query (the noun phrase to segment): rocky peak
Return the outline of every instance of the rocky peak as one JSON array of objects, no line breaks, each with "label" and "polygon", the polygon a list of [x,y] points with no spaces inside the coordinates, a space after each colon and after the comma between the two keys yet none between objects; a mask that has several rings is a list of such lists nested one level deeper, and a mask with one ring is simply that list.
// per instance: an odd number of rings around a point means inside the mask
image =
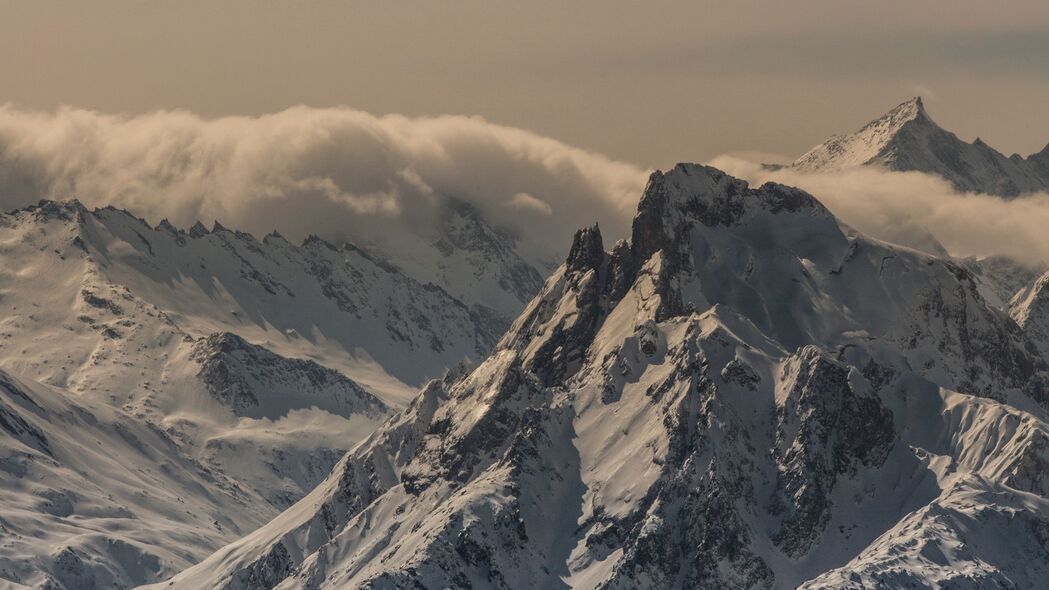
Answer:
[{"label": "rocky peak", "polygon": [[796,212],[803,209],[811,209],[818,212],[819,216],[830,220],[832,216],[815,198],[802,190],[775,183],[767,183],[755,189],[750,188],[747,182],[733,177],[715,168],[696,164],[680,164],[667,173],[655,172],[651,176],[633,222],[632,253],[636,261],[642,262],[661,249],[670,254],[670,245],[679,243],[685,238],[684,233],[697,224],[713,228],[734,226],[741,223],[748,212],[763,212],[773,214]]},{"label": "rocky peak", "polygon": [[65,201],[59,201],[44,199],[39,201],[37,205],[30,206],[23,209],[43,218],[58,219],[65,221],[82,221],[84,216],[90,213],[88,209],[77,199]]},{"label": "rocky peak", "polygon": [[931,129],[939,129],[938,125],[929,116],[920,97],[915,97],[898,105],[882,116],[870,122],[857,133],[861,135],[867,134],[886,142],[906,128],[915,127],[923,127]]},{"label": "rocky peak", "polygon": [[198,220],[189,230],[189,235],[194,238],[199,238],[207,235],[211,232]]},{"label": "rocky peak", "polygon": [[[955,382],[989,398],[995,382],[1016,390],[1036,380],[1017,325],[983,303],[968,274],[949,262],[846,233],[829,212],[805,192],[773,183],[754,188],[711,167],[682,165],[652,175],[634,222],[633,244],[621,240],[606,255],[598,227],[579,229],[564,267],[553,275],[489,358],[471,372],[457,370],[427,386],[414,404],[349,454],[322,488],[279,520],[172,580],[173,588],[282,586],[383,587],[445,587],[754,588],[795,587],[833,565],[847,562],[939,495],[937,474],[925,467],[928,447],[965,477],[970,458],[986,454],[961,448],[970,422],[946,415]],[[1031,449],[1009,482],[1027,489],[1046,490],[1041,479],[1025,476],[1044,472],[1043,442],[1022,443]],[[987,437],[995,462],[1002,456],[999,436]],[[278,572],[249,580],[241,572]],[[901,587],[921,577],[901,574]]]},{"label": "rocky peak", "polygon": [[579,272],[599,268],[605,256],[602,239],[599,227],[596,225],[578,230],[575,234],[566,263],[568,272]]},{"label": "rocky peak", "polygon": [[698,214],[699,220],[709,225],[730,225],[742,212],[742,204],[739,198],[749,185],[745,181],[734,178],[715,168],[698,164],[687,164],[681,163],[668,172],[657,171],[652,173],[639,204],[632,226],[632,251],[636,259],[645,260],[678,237],[673,233],[686,211]]},{"label": "rocky peak", "polygon": [[155,229],[166,232],[172,235],[176,235],[179,233],[177,228],[166,218],[163,218],[158,224]]},{"label": "rocky peak", "polygon": [[266,242],[271,241],[275,241],[279,242],[286,243],[287,241],[281,233],[280,233],[275,229],[268,234],[264,237],[263,241]]},{"label": "rocky peak", "polygon": [[226,405],[238,416],[279,418],[291,410],[315,406],[341,416],[348,416],[359,413],[371,416],[382,416],[389,410],[379,399],[366,391],[355,382],[338,372],[309,360],[282,357],[263,347],[250,343],[240,336],[229,332],[214,333],[195,343],[190,357],[199,365],[198,377],[208,392],[217,400]]},{"label": "rocky peak", "polygon": [[513,250],[513,237],[489,225],[475,206],[465,200],[448,199],[440,214],[440,237],[435,245],[448,254],[458,249],[463,251],[490,254],[494,253],[505,254]]},{"label": "rocky peak", "polygon": [[934,127],[938,127],[928,114],[920,97],[915,97],[898,105],[882,116],[870,122],[861,129],[859,134],[876,132],[877,136],[887,138],[897,133],[906,126],[915,124]]},{"label": "rocky peak", "polygon": [[890,111],[879,120],[890,120],[899,122],[903,122],[913,120],[922,120],[932,122],[925,108],[921,97],[919,96],[910,99],[900,104]]}]

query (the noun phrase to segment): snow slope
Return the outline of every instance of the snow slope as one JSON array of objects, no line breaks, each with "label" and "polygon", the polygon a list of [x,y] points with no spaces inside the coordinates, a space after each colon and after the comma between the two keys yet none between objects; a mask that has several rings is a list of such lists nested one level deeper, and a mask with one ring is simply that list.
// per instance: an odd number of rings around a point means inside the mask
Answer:
[{"label": "snow slope", "polygon": [[873,165],[896,171],[916,171],[938,175],[946,179],[959,191],[1011,196],[1049,189],[1049,144],[1040,152],[1025,158],[1015,154],[1007,157],[989,146],[978,138],[970,144],[938,126],[928,115],[920,97],[901,104],[856,132],[845,136],[834,136],[797,159],[791,166],[796,170],[810,172],[833,171],[864,165]]},{"label": "snow slope", "polygon": [[[109,535],[101,525],[92,528],[93,544],[131,543],[137,555],[157,563],[141,575],[119,577],[119,585],[138,584],[190,564],[216,547],[252,529],[317,486],[346,451],[372,431],[413,393],[413,384],[469,357],[478,357],[495,342],[495,326],[438,287],[419,284],[391,266],[350,246],[336,247],[314,237],[298,247],[273,234],[262,241],[220,227],[183,232],[163,223],[154,229],[125,212],[112,209],[89,211],[77,203],[45,203],[0,216],[0,309],[0,369],[58,388],[69,403],[84,405],[93,416],[110,411],[167,441],[168,463],[191,465],[213,479],[191,490],[207,504],[219,484],[238,489],[243,507],[208,509],[228,515],[223,534],[213,533],[211,519],[182,520],[176,502],[132,526],[118,521]],[[25,561],[16,579],[38,579],[50,572],[53,547],[74,542],[81,528],[62,525],[37,542],[20,545],[13,562]],[[77,471],[78,482],[104,496],[125,485],[147,494],[158,494],[146,481],[112,479],[114,469]],[[80,431],[67,432],[44,411],[37,430],[49,439],[96,440]],[[67,477],[61,470],[40,473],[39,484],[60,488]],[[31,502],[22,507],[25,519],[50,519],[43,504]],[[120,568],[120,556],[103,552],[94,560],[100,569]],[[176,527],[182,537],[152,535],[151,529]],[[19,482],[4,479],[0,490],[18,492]],[[25,531],[29,525],[20,524],[11,531]],[[177,549],[178,560],[164,556]]]},{"label": "snow slope", "polygon": [[162,578],[198,561],[212,550],[243,535],[275,515],[279,510],[236,481],[181,452],[176,441],[155,424],[144,422],[105,404],[21,379],[0,370],[0,526],[0,581],[17,586],[76,590],[98,588],[125,588]]},{"label": "snow slope", "polygon": [[756,189],[711,167],[681,165],[652,175],[634,219],[631,239],[606,250],[597,227],[579,230],[568,257],[483,363],[426,385],[413,403],[352,449],[319,487],[274,520],[154,588],[791,588],[1034,587],[1049,574],[1049,481],[1046,471],[1049,364],[1029,333],[980,293],[987,290],[963,264],[867,238],[843,225],[811,195],[771,182]]},{"label": "snow slope", "polygon": [[[113,348],[162,362],[168,340],[187,337],[197,339],[221,332],[230,332],[283,356],[310,359],[344,373],[397,406],[412,388],[465,358],[476,358],[486,352],[498,337],[497,328],[439,287],[420,284],[386,263],[348,245],[337,247],[314,237],[297,247],[275,234],[262,240],[218,226],[211,232],[199,224],[186,233],[163,222],[155,228],[123,211],[108,208],[90,212],[78,203],[46,202],[0,217],[0,242],[7,265],[0,280],[6,314],[0,363],[41,380],[78,391],[103,390],[112,379],[107,374],[95,380],[95,357]],[[146,370],[149,380],[161,372]],[[127,340],[137,340],[131,351]]]}]

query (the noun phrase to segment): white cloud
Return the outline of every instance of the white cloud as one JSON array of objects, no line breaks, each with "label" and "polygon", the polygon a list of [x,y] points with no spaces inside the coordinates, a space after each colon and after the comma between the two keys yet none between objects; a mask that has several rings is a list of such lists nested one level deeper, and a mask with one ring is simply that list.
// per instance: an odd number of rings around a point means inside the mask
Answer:
[{"label": "white cloud", "polygon": [[[648,173],[641,168],[525,131],[469,117],[408,118],[396,115],[377,117],[356,110],[297,107],[267,116],[208,119],[179,111],[124,117],[65,107],[52,113],[26,111],[0,106],[0,207],[8,209],[29,204],[41,198],[68,199],[75,196],[90,206],[116,205],[156,223],[164,217],[186,228],[198,219],[261,234],[275,228],[294,240],[312,232],[333,238],[380,242],[405,230],[424,231],[435,217],[433,208],[447,197],[460,198],[477,205],[491,221],[518,233],[541,256],[566,248],[573,230],[599,221],[608,241],[626,235]],[[1049,195],[1035,195],[1007,201],[993,196],[961,194],[937,177],[864,168],[829,174],[808,175],[786,170],[771,172],[738,157],[723,156],[711,164],[756,183],[771,180],[800,187],[812,193],[851,226],[885,240],[915,243],[926,229],[952,253],[960,256],[1003,254],[1033,265],[1049,262]]]},{"label": "white cloud", "polygon": [[1032,266],[1045,266],[1049,261],[1049,194],[1041,193],[1010,199],[983,194],[959,193],[946,181],[938,177],[916,172],[892,172],[867,166],[834,173],[807,174],[789,170],[768,171],[755,164],[735,157],[723,156],[713,160],[711,164],[754,184],[773,181],[802,188],[815,196],[843,221],[866,234],[888,241],[914,244],[922,239],[922,230],[927,231],[954,256],[1003,255]]},{"label": "white cloud", "polygon": [[336,238],[375,240],[391,234],[390,229],[423,228],[434,219],[433,209],[442,199],[453,197],[476,204],[491,221],[526,237],[536,245],[565,249],[574,229],[597,221],[619,236],[625,234],[648,173],[642,169],[523,130],[492,124],[475,117],[410,118],[394,115],[379,117],[347,108],[323,109],[297,107],[266,116],[205,119],[182,110],[125,117],[66,107],[50,114],[0,106],[0,206],[9,209],[47,198],[61,200],[76,197],[89,206],[115,205],[155,222],[165,217],[185,228],[200,218],[259,234],[275,229],[294,239],[313,233]]},{"label": "white cloud", "polygon": [[530,212],[545,217],[553,214],[553,208],[546,202],[527,193],[520,192],[513,195],[504,205],[519,212]]}]

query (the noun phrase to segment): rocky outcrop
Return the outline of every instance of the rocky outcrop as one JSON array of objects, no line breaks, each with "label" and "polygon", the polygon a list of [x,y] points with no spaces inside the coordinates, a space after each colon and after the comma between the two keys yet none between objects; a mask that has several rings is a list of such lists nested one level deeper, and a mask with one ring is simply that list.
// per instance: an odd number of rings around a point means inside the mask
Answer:
[{"label": "rocky outcrop", "polygon": [[789,555],[797,558],[806,553],[825,528],[831,512],[830,495],[838,476],[854,472],[860,467],[877,468],[885,461],[896,437],[892,414],[881,402],[874,391],[857,392],[853,386],[849,368],[825,357],[821,351],[811,346],[803,349],[787,360],[783,368],[785,379],[780,385],[782,398],[776,409],[776,437],[773,452],[777,462],[777,493],[771,505],[773,513],[782,515],[782,526],[772,539]]},{"label": "rocky outcrop", "polygon": [[377,417],[390,411],[383,402],[340,373],[311,361],[281,357],[262,347],[251,344],[235,334],[225,332],[214,334],[195,343],[190,357],[200,366],[196,376],[216,400],[228,406],[237,416],[262,417],[277,419],[293,409],[316,407],[346,417],[358,414]]}]

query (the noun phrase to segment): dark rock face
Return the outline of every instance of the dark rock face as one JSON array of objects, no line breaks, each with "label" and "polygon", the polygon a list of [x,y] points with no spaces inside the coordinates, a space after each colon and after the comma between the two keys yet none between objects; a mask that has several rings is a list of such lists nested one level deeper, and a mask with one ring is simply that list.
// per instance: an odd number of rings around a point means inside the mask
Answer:
[{"label": "dark rock face", "polygon": [[49,455],[51,454],[48,438],[44,433],[30,424],[21,416],[10,408],[0,404],[0,428],[11,436],[30,447]]},{"label": "dark rock face", "polygon": [[99,296],[89,290],[84,289],[81,293],[81,297],[85,303],[93,307],[107,311],[115,316],[121,316],[124,312],[122,308],[116,303],[108,299]]},{"label": "dark rock face", "polygon": [[241,572],[235,579],[234,583],[249,588],[272,588],[288,577],[292,570],[293,566],[288,550],[282,543],[276,543],[264,558],[256,562],[249,570]]},{"label": "dark rock face", "polygon": [[824,529],[830,514],[830,493],[838,476],[855,470],[858,466],[879,467],[885,460],[896,437],[892,415],[875,395],[861,395],[854,390],[849,380],[849,369],[829,359],[814,347],[806,347],[788,361],[786,370],[793,372],[789,390],[783,403],[777,410],[776,442],[773,452],[778,462],[778,493],[772,504],[774,511],[783,513],[783,525],[773,539],[790,556],[804,555]]},{"label": "dark rock face", "polygon": [[436,477],[455,482],[464,483],[475,477],[478,472],[492,463],[505,451],[505,447],[522,425],[522,415],[513,409],[517,403],[537,393],[538,385],[516,368],[510,368],[488,387],[488,410],[467,430],[456,437],[449,432],[453,427],[448,416],[435,422],[429,432],[438,436],[441,442],[438,450],[431,447],[416,460],[427,466],[428,481],[424,478],[416,478],[413,471],[407,471],[403,478],[413,479],[412,488],[423,489]]},{"label": "dark rock face", "polygon": [[0,429],[27,446],[48,455],[52,455],[49,441],[44,432],[30,424],[22,414],[20,406],[30,411],[38,411],[42,410],[36,402],[4,372],[0,370],[0,395],[9,398],[5,400],[0,397]]},{"label": "dark rock face", "polygon": [[[770,586],[774,578],[771,569],[751,548],[753,534],[735,500],[754,496],[745,465],[729,466],[718,458],[710,432],[715,424],[725,419],[721,414],[718,387],[709,379],[709,362],[695,346],[693,338],[686,338],[682,346],[667,352],[675,368],[665,381],[652,389],[653,402],[664,408],[664,424],[670,437],[668,453],[660,476],[633,513],[621,520],[609,519],[602,524],[604,528],[587,538],[587,545],[596,551],[621,547],[625,550],[611,578],[602,584],[602,588],[633,588],[652,582],[658,587],[709,588],[761,588]],[[743,432],[729,425],[733,437],[746,437]]]},{"label": "dark rock face", "polygon": [[75,199],[68,201],[56,201],[44,199],[40,201],[37,205],[29,207],[25,210],[40,218],[45,219],[56,219],[64,221],[74,221],[82,224],[84,215],[88,211],[79,200]]},{"label": "dark rock face", "polygon": [[566,268],[569,273],[585,272],[590,269],[600,269],[605,257],[605,253],[599,228],[596,225],[592,227],[578,230],[575,235],[566,262]]},{"label": "dark rock face", "polygon": [[534,311],[518,320],[519,328],[508,333],[504,344],[509,347],[518,347],[540,330],[546,332],[543,342],[536,354],[526,362],[527,368],[538,376],[544,385],[550,385],[564,380],[581,367],[590,343],[601,320],[611,304],[608,295],[610,285],[607,280],[610,273],[623,273],[622,269],[608,269],[608,257],[604,251],[599,229],[595,226],[576,232],[564,274],[564,290],[574,298],[577,314],[562,318],[553,326],[543,326],[556,311],[560,301],[552,298],[543,299]]},{"label": "dark rock face", "polygon": [[620,301],[633,284],[637,270],[631,247],[625,240],[620,240],[614,246],[609,256],[609,263],[606,281],[606,291],[610,302]]},{"label": "dark rock face", "polygon": [[[380,415],[388,410],[382,402],[340,373],[311,361],[281,357],[232,333],[225,332],[212,335],[196,344],[190,357],[201,366],[197,376],[214,397],[231,408],[236,415],[278,418],[289,408],[319,406],[345,416],[355,413],[370,415]],[[297,403],[288,397],[292,390],[302,397]],[[259,399],[264,396],[273,397],[275,391],[280,395],[278,400]]]},{"label": "dark rock face", "polygon": [[935,347],[948,358],[961,359],[966,367],[955,386],[965,392],[979,392],[983,395],[1000,399],[1002,389],[1012,387],[1023,389],[1040,403],[1049,404],[1049,390],[1042,388],[1049,366],[1039,354],[1036,345],[1027,337],[1016,323],[1003,320],[998,314],[980,302],[976,287],[967,271],[954,265],[948,265],[960,280],[950,289],[940,286],[930,288],[915,313],[916,319],[911,338],[904,346],[915,348],[933,339]]},{"label": "dark rock face", "polygon": [[753,390],[761,382],[761,378],[748,364],[737,357],[724,366],[721,372],[721,377],[726,381]]},{"label": "dark rock face", "polygon": [[189,233],[190,237],[194,238],[198,238],[206,236],[210,233],[204,225],[198,221],[190,228]]}]

